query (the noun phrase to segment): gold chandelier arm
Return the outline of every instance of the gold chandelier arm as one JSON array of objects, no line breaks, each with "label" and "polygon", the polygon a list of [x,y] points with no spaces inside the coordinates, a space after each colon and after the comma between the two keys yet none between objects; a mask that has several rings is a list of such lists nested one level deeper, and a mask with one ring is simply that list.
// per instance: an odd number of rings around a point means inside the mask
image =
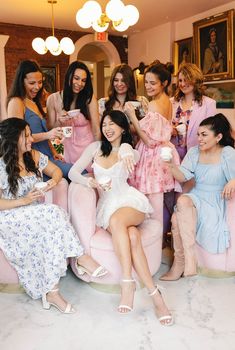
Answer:
[{"label": "gold chandelier arm", "polygon": [[51,22],[52,30],[52,34],[53,38],[55,36],[54,33],[55,32],[54,29],[54,9],[53,5],[57,3],[57,1],[55,0],[48,0],[48,3],[52,4],[51,5],[51,11],[52,15]]}]

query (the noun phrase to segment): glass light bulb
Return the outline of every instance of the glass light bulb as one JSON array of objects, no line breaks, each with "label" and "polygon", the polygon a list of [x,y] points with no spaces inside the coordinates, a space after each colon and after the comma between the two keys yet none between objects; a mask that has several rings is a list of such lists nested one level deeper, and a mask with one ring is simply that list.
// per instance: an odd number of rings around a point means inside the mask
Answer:
[{"label": "glass light bulb", "polygon": [[45,42],[42,38],[39,37],[35,38],[32,42],[32,46],[33,48],[37,53],[42,55],[46,53],[47,52],[47,48],[46,47]]},{"label": "glass light bulb", "polygon": [[135,6],[131,5],[127,5],[126,7],[125,5],[124,16],[125,20],[129,23],[129,26],[133,25],[137,23],[139,19],[139,12],[137,8]]},{"label": "glass light bulb", "polygon": [[59,46],[59,42],[57,38],[53,36],[50,36],[46,38],[45,42],[47,49],[51,51],[51,50],[55,51],[57,50]]},{"label": "glass light bulb", "polygon": [[84,4],[83,9],[85,11],[87,18],[89,18],[90,21],[93,22],[99,19],[102,13],[102,10],[100,5],[97,1],[89,0]]},{"label": "glass light bulb", "polygon": [[51,49],[49,50],[52,55],[57,56],[61,54],[62,52],[62,50],[60,46],[57,46],[59,47],[55,50]]},{"label": "glass light bulb", "polygon": [[74,52],[75,48],[73,41],[69,38],[67,37],[63,37],[65,38],[62,38],[60,42],[60,46],[64,53],[68,55],[70,55]]},{"label": "glass light bulb", "polygon": [[105,24],[104,26],[100,26],[97,22],[96,20],[94,23],[93,21],[92,28],[97,32],[105,32],[107,29],[109,25],[109,23],[105,23]]},{"label": "glass light bulb", "polygon": [[118,21],[122,19],[125,7],[125,6],[122,1],[118,0],[111,0],[107,3],[106,8],[106,13],[109,18],[113,21]]},{"label": "glass light bulb", "polygon": [[76,21],[78,25],[82,28],[86,29],[90,27],[91,27],[91,21],[89,17],[88,17],[86,12],[85,12],[83,8],[79,10],[78,11],[76,15]]},{"label": "glass light bulb", "polygon": [[129,26],[129,23],[123,19],[120,24],[117,25],[117,21],[116,23],[114,22],[113,21],[113,26],[115,30],[122,32],[127,30]]}]

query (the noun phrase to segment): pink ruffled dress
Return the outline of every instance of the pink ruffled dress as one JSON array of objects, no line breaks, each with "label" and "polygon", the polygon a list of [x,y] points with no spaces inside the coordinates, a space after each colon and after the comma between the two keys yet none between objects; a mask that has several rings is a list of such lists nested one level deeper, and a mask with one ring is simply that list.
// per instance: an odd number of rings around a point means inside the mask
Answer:
[{"label": "pink ruffled dress", "polygon": [[148,112],[144,118],[139,121],[140,127],[147,135],[150,141],[150,146],[145,145],[141,139],[137,144],[135,148],[139,151],[140,159],[135,168],[133,176],[131,179],[131,184],[135,186],[138,190],[145,194],[149,194],[167,192],[174,190],[181,193],[181,187],[179,183],[175,181],[169,169],[160,158],[161,147],[171,147],[174,161],[178,166],[180,164],[179,157],[174,145],[170,141],[172,130],[172,128],[168,120],[158,113],[154,112]]}]

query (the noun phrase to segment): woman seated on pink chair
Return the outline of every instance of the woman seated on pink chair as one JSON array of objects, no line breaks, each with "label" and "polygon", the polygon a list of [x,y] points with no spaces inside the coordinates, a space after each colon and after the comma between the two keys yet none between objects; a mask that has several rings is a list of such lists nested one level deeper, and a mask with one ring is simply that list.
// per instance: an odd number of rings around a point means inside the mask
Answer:
[{"label": "woman seated on pink chair", "polygon": [[86,255],[69,220],[67,213],[57,205],[40,203],[44,195],[37,185],[42,182],[42,173],[46,174],[50,179],[45,184],[44,192],[52,189],[62,178],[62,171],[44,155],[36,150],[30,150],[33,140],[29,126],[25,120],[17,118],[9,118],[0,123],[0,248],[11,265],[17,272],[20,283],[28,294],[34,299],[42,298],[43,308],[48,310],[52,304],[63,313],[71,313],[76,312],[72,305],[66,302],[59,292],[58,285],[61,276],[65,275],[67,267],[67,257],[77,257],[78,270],[101,277],[108,272],[96,263],[90,256]]},{"label": "woman seated on pink chair", "polygon": [[177,202],[176,211],[173,215],[173,220],[174,224],[172,229],[175,253],[174,261],[170,271],[160,278],[161,280],[170,281],[179,279],[182,275],[187,276],[191,276],[197,274],[197,261],[195,253],[195,241],[205,250],[213,254],[224,253],[230,245],[230,234],[226,218],[226,200],[230,199],[235,190],[235,158],[234,141],[231,135],[231,128],[229,123],[222,113],[201,121],[198,131],[198,140],[199,146],[192,147],[186,155],[180,167],[176,166],[173,162],[169,162],[169,168],[174,176],[178,181],[182,182],[195,178],[195,187],[186,194],[181,195]]},{"label": "woman seated on pink chair", "polygon": [[[127,313],[132,310],[135,288],[135,282],[132,277],[132,267],[146,286],[156,308],[160,323],[165,326],[173,324],[173,318],[165,304],[159,291],[155,286],[149,269],[144,251],[142,245],[138,225],[144,221],[146,215],[153,210],[146,196],[127,184],[128,174],[133,171],[134,165],[138,160],[138,152],[133,149],[129,123],[124,113],[117,110],[113,110],[103,116],[101,122],[101,141],[95,142],[88,146],[79,160],[74,164],[69,173],[69,178],[74,182],[80,183],[93,188],[97,188],[99,193],[99,199],[97,209],[97,225],[107,230],[111,234],[115,251],[120,263],[123,275],[121,283],[121,300],[118,309],[119,313]],[[82,176],[82,172],[92,160],[95,178]]]}]

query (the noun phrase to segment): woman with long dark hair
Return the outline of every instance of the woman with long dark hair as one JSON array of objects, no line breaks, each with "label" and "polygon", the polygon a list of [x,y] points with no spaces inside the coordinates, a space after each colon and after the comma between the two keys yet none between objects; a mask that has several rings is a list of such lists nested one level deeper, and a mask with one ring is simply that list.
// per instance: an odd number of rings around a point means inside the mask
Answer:
[{"label": "woman with long dark hair", "polygon": [[[114,249],[121,265],[122,273],[121,289],[122,291],[121,300],[118,310],[121,313],[127,313],[132,310],[135,288],[135,282],[132,276],[132,269],[133,267],[147,288],[155,306],[161,324],[167,326],[173,324],[173,319],[153,281],[142,245],[138,225],[144,221],[146,214],[150,213],[152,209],[147,198],[137,190],[129,185],[127,181],[129,173],[133,171],[134,165],[138,160],[138,152],[132,148],[132,141],[129,124],[126,116],[123,112],[116,110],[105,113],[101,121],[101,142],[95,142],[88,146],[79,160],[74,164],[69,173],[69,178],[73,181],[93,188],[97,188],[99,192],[99,200],[97,206],[97,225],[104,228],[111,234],[113,242]],[[81,175],[82,171],[93,160],[94,178],[89,178]]]},{"label": "woman with long dark hair", "polygon": [[43,194],[41,190],[37,189],[37,183],[42,181],[43,172],[51,179],[46,182],[44,192],[52,189],[62,178],[61,170],[49,160],[47,156],[31,148],[33,140],[29,125],[26,121],[18,118],[9,118],[0,123],[0,247],[7,259],[17,272],[20,283],[27,293],[34,299],[42,298],[43,308],[48,309],[53,305],[63,313],[71,313],[76,312],[70,303],[66,302],[59,292],[58,285],[60,278],[65,275],[67,268],[67,257],[77,257],[78,268],[99,278],[108,272],[97,264],[90,256],[86,255],[80,243],[65,211],[56,205],[42,203]]},{"label": "woman with long dark hair", "polygon": [[48,156],[51,162],[55,163],[62,171],[64,177],[67,178],[68,172],[72,165],[73,164],[66,163],[61,155],[57,154],[50,141],[56,138],[63,138],[63,133],[61,127],[56,127],[48,131],[46,124],[45,113],[42,108],[41,101],[43,89],[43,75],[39,65],[34,61],[30,60],[26,60],[21,62],[18,66],[12,86],[7,99],[7,111],[8,117],[17,117],[26,120],[29,124],[33,134],[33,148]]},{"label": "woman with long dark hair", "polygon": [[191,276],[197,274],[197,262],[195,252],[195,241],[207,251],[213,254],[223,253],[230,246],[230,235],[226,220],[226,201],[229,200],[235,191],[235,158],[234,141],[231,135],[231,128],[229,122],[222,113],[205,119],[200,124],[198,131],[198,142],[199,146],[192,147],[187,153],[180,167],[169,161],[168,166],[172,174],[178,181],[183,182],[194,178],[195,182],[195,187],[185,194],[181,195],[178,199],[175,212],[172,219],[173,225],[172,229],[175,252],[174,262],[169,272],[160,278],[163,280],[169,281],[179,279],[182,275],[187,276]]},{"label": "woman with long dark hair", "polygon": [[92,142],[100,139],[99,125],[98,108],[97,101],[93,93],[91,77],[88,67],[84,63],[77,61],[70,63],[65,76],[64,85],[63,90],[52,94],[47,98],[48,127],[52,128],[56,126],[72,126],[73,129],[71,138],[64,138],[64,160],[70,163],[75,163],[82,153],[85,148]]}]

